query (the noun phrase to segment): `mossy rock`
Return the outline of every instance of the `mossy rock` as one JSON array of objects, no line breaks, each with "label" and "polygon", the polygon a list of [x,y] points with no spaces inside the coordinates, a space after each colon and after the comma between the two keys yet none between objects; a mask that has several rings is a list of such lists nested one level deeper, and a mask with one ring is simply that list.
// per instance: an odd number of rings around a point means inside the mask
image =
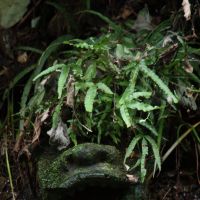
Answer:
[{"label": "mossy rock", "polygon": [[89,188],[105,188],[116,189],[121,188],[125,188],[129,186],[129,183],[126,176],[126,172],[123,165],[123,161],[120,153],[115,147],[107,145],[102,145],[90,143],[84,143],[67,150],[55,158],[48,154],[42,155],[38,163],[38,178],[40,187],[44,193],[45,190],[47,195],[44,199],[56,198],[57,199],[62,199],[67,196],[71,196],[78,191],[88,190],[86,189]]}]

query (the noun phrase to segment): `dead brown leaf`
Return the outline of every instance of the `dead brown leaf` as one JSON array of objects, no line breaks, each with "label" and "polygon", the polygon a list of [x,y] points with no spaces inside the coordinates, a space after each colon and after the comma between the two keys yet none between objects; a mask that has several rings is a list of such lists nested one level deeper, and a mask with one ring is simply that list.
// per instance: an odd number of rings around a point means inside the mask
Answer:
[{"label": "dead brown leaf", "polygon": [[130,174],[126,174],[127,177],[129,181],[133,183],[137,183],[138,181],[138,177],[134,175]]},{"label": "dead brown leaf", "polygon": [[75,80],[73,75],[70,75],[67,85],[67,96],[66,105],[72,108],[74,107],[74,103],[75,91],[74,84]]},{"label": "dead brown leaf", "polygon": [[191,9],[190,5],[189,0],[183,0],[182,3],[183,10],[184,12],[184,17],[186,18],[186,22],[187,21],[191,19]]},{"label": "dead brown leaf", "polygon": [[41,127],[43,123],[49,116],[49,109],[48,109],[41,114],[37,116],[36,117],[34,124],[34,136],[32,140],[32,144],[33,143],[37,141],[39,141],[39,139],[41,132]]},{"label": "dead brown leaf", "polygon": [[19,55],[18,54],[17,60],[20,64],[24,64],[27,63],[28,59],[28,54],[25,52],[23,53]]},{"label": "dead brown leaf", "polygon": [[186,59],[184,63],[184,70],[188,73],[193,73],[193,67],[187,59]]}]

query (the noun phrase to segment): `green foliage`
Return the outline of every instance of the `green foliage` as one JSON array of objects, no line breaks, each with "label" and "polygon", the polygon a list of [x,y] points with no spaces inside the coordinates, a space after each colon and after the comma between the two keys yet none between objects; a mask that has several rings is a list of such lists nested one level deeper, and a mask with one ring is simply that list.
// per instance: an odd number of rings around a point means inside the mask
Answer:
[{"label": "green foliage", "polygon": [[62,68],[62,70],[59,77],[58,83],[58,87],[57,91],[58,95],[58,99],[60,99],[62,95],[63,89],[67,80],[67,79],[69,72],[70,68],[68,66],[64,65]]},{"label": "green foliage", "polygon": [[147,142],[145,138],[143,138],[142,141],[142,149],[141,164],[141,181],[143,182],[145,178],[147,171],[145,166],[146,158],[147,154],[148,156],[148,149]]},{"label": "green foliage", "polygon": [[140,65],[140,69],[155,82],[160,89],[162,89],[165,94],[169,96],[167,97],[173,98],[171,99],[175,102],[173,103],[177,103],[178,101],[177,99],[173,94],[165,83],[150,69],[147,67],[144,60],[142,60]]},{"label": "green foliage", "polygon": [[[156,167],[161,171],[161,157],[160,153],[161,145],[164,139],[165,118],[169,117],[171,112],[176,110],[176,104],[181,102],[183,95],[180,85],[180,81],[184,82],[184,88],[192,88],[191,79],[195,84],[199,82],[199,71],[195,68],[196,74],[189,73],[181,66],[185,65],[185,59],[190,59],[192,63],[192,56],[198,52],[193,50],[191,55],[187,55],[189,46],[179,36],[169,32],[168,37],[172,38],[172,44],[168,44],[164,45],[164,38],[169,27],[169,23],[163,23],[153,31],[141,31],[137,34],[133,34],[129,29],[126,30],[101,14],[94,11],[84,11],[84,13],[89,13],[98,16],[107,23],[112,29],[112,31],[106,31],[97,37],[91,37],[87,39],[73,39],[69,36],[60,38],[49,46],[43,53],[39,59],[38,66],[33,73],[26,86],[22,97],[21,110],[22,116],[24,117],[30,90],[33,83],[35,87],[34,96],[41,95],[40,102],[43,106],[40,111],[50,107],[54,107],[54,113],[52,119],[52,127],[55,127],[61,116],[62,109],[62,105],[69,106],[73,113],[65,122],[68,126],[68,133],[70,138],[75,145],[79,142],[77,136],[84,137],[93,142],[101,143],[102,139],[109,138],[116,144],[120,142],[128,133],[132,138],[126,152],[124,160],[124,164],[129,164],[132,169],[140,166],[141,176],[143,182],[148,171],[153,169],[152,162],[147,163],[147,156],[152,155]],[[48,77],[54,77],[56,84],[50,86],[53,93],[51,100],[49,100],[48,91]],[[64,46],[67,50],[56,55],[56,57],[50,56],[53,52],[57,51],[60,45]],[[139,152],[140,156],[133,165],[131,155],[133,151]],[[66,104],[66,99],[72,101],[73,105]],[[47,61],[49,67],[44,68]],[[37,108],[31,107],[38,112],[38,106]],[[52,88],[57,88],[56,93]]]},{"label": "green foliage", "polygon": [[86,94],[84,102],[85,108],[87,112],[92,112],[93,110],[93,106],[94,102],[97,92],[97,88],[94,84],[93,86],[89,88]]}]

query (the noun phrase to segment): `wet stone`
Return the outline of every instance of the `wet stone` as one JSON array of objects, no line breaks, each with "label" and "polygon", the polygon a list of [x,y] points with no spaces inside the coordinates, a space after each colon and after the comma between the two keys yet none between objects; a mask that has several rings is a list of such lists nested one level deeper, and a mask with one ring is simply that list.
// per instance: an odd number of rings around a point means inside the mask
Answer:
[{"label": "wet stone", "polygon": [[129,188],[130,184],[127,179],[125,169],[123,165],[122,157],[120,153],[115,147],[107,145],[102,145],[91,143],[84,143],[67,150],[56,157],[51,155],[45,154],[40,157],[38,164],[38,176],[39,184],[41,189],[41,193],[42,199],[49,199],[47,200],[56,199],[60,200],[65,199],[76,199],[76,200],[85,198],[90,199],[104,199],[102,200],[111,199],[122,199],[127,189]]}]

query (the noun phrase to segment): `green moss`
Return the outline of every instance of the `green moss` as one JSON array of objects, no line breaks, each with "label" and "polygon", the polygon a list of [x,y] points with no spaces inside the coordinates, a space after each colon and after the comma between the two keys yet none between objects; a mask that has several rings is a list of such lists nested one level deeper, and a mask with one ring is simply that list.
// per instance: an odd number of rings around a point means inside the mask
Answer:
[{"label": "green moss", "polygon": [[106,184],[110,182],[126,182],[126,177],[120,154],[120,152],[114,147],[106,145],[101,145],[90,143],[78,145],[66,151],[59,155],[55,158],[51,156],[47,155],[43,155],[40,159],[38,163],[38,175],[40,187],[44,189],[61,188],[68,188],[74,185],[85,183],[86,179],[89,182],[97,182],[97,179],[101,180],[102,184]]}]

